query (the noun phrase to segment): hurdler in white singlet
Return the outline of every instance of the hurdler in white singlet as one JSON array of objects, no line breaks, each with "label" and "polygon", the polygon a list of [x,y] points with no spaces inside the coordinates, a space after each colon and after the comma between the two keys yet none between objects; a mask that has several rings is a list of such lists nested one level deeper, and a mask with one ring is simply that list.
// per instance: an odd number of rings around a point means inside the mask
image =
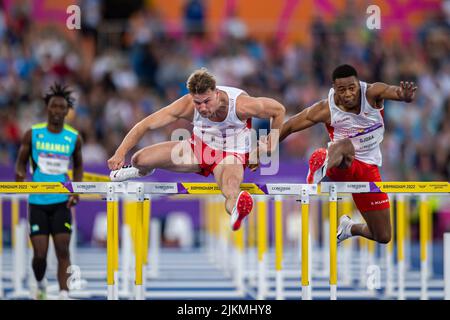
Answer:
[{"label": "hurdler in white singlet", "polygon": [[351,140],[355,148],[355,158],[367,164],[374,164],[378,166],[382,166],[382,156],[380,148],[380,143],[382,142],[384,133],[384,122],[382,112],[384,106],[377,109],[373,108],[368,102],[366,97],[367,83],[360,81],[361,93],[361,109],[359,114],[352,113],[343,111],[337,107],[334,101],[334,88],[330,89],[328,97],[331,119],[331,124],[327,127],[331,141],[337,141],[348,137]]},{"label": "hurdler in white singlet", "polygon": [[228,152],[243,153],[249,153],[251,144],[251,119],[244,121],[240,120],[236,113],[236,101],[238,96],[245,91],[237,88],[222,86],[217,86],[218,89],[227,93],[229,103],[227,117],[221,122],[215,122],[201,116],[199,112],[195,109],[193,124],[193,133],[211,148]]}]

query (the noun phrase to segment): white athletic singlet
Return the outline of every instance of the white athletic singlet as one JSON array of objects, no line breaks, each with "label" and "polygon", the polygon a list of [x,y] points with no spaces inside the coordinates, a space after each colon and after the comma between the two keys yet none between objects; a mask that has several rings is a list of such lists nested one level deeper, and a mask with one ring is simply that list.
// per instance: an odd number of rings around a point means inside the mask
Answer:
[{"label": "white athletic singlet", "polygon": [[329,109],[330,107],[331,124],[327,128],[331,141],[337,141],[348,137],[352,142],[355,148],[355,158],[365,163],[380,166],[382,165],[382,156],[380,148],[380,144],[383,140],[384,130],[383,112],[384,106],[378,109],[373,108],[368,102],[366,97],[367,83],[360,81],[361,93],[361,109],[359,114],[350,113],[342,110],[337,107],[334,101],[334,88],[330,89],[328,97]]},{"label": "white athletic singlet", "polygon": [[222,86],[217,86],[218,89],[227,93],[229,103],[227,117],[221,122],[215,122],[201,116],[199,112],[195,109],[193,124],[193,133],[211,148],[228,152],[243,153],[249,153],[251,142],[251,118],[244,122],[239,119],[236,113],[236,101],[238,96],[245,91],[237,88]]}]

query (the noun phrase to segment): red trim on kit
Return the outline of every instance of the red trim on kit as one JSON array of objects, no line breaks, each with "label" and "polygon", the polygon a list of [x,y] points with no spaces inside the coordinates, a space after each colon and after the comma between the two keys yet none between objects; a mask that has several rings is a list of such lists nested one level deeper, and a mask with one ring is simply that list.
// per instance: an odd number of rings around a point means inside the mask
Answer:
[{"label": "red trim on kit", "polygon": [[334,127],[333,127],[330,125],[326,124],[326,128],[328,132],[331,142],[332,141],[334,140]]}]

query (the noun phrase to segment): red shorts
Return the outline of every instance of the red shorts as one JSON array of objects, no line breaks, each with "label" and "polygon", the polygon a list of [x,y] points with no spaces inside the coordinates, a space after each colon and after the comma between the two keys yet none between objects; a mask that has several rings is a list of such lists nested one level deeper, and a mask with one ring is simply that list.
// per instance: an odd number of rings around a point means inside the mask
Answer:
[{"label": "red shorts", "polygon": [[199,163],[201,170],[198,174],[202,175],[206,177],[213,173],[214,168],[225,158],[228,156],[232,156],[236,158],[236,163],[242,163],[244,170],[248,166],[249,154],[247,153],[242,153],[228,152],[220,150],[214,149],[210,147],[195,135],[192,135],[189,140],[190,144],[195,156]]},{"label": "red shorts", "polygon": [[[331,169],[327,170],[327,176],[332,180],[338,182],[352,181],[377,182],[381,181],[381,177],[379,171],[378,166],[365,163],[355,159],[351,164],[350,168],[342,169],[336,167]],[[389,209],[390,207],[389,199],[386,193],[355,193],[351,195],[359,211],[362,212],[377,210]]]}]

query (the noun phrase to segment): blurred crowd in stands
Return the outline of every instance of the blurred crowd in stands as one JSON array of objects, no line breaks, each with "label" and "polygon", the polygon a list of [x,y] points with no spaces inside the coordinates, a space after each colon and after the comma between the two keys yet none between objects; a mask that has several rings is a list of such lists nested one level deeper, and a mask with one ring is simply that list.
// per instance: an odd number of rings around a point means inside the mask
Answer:
[{"label": "blurred crowd in stands", "polygon": [[[197,0],[186,1],[184,32],[174,33],[167,32],[163,18],[155,10],[145,9],[137,11],[124,21],[108,21],[102,17],[102,0],[79,0],[83,12],[82,29],[74,34],[61,27],[36,27],[26,7],[18,6],[7,14],[0,9],[0,164],[13,164],[19,147],[21,136],[34,123],[45,121],[43,94],[54,81],[62,81],[73,89],[76,100],[75,107],[67,121],[82,133],[84,140],[84,164],[105,163],[126,134],[136,122],[186,93],[185,83],[188,76],[194,69],[205,66],[216,76],[219,84],[240,87],[253,96],[268,96],[277,99],[286,106],[288,118],[316,101],[326,98],[331,84],[331,72],[337,64],[346,63],[355,65],[361,80],[369,82],[381,81],[390,84],[399,84],[400,80],[415,81],[418,86],[417,100],[409,104],[389,101],[385,103],[386,134],[382,145],[384,157],[382,173],[385,180],[449,180],[450,174],[450,16],[444,9],[429,16],[424,24],[416,30],[411,41],[384,42],[379,31],[354,27],[361,24],[360,18],[350,10],[330,24],[317,17],[311,29],[302,31],[311,33],[312,45],[301,45],[294,43],[279,43],[276,38],[268,41],[257,41],[250,36],[245,25],[238,15],[232,15],[224,22],[219,34],[213,37],[206,25],[203,3]],[[314,149],[325,146],[328,139],[325,127],[320,125],[289,137],[281,146],[281,159],[307,159]],[[169,139],[173,129],[180,126],[190,128],[190,123],[181,121],[145,136],[138,147]],[[254,120],[254,127],[268,126],[263,121]]]}]

